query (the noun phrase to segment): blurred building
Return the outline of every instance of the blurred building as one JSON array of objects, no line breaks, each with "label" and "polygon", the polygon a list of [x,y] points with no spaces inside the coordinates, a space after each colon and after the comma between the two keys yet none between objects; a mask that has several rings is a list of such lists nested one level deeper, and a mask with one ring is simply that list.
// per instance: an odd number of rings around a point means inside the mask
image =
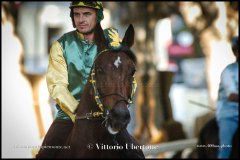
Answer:
[{"label": "blurred building", "polygon": [[[135,29],[135,44],[133,49],[138,59],[138,68],[137,73],[139,77],[152,73],[154,69],[155,80],[152,84],[153,88],[147,92],[156,92],[154,97],[156,105],[154,121],[159,129],[164,120],[172,117],[183,124],[183,127],[189,137],[193,137],[193,130],[196,117],[200,116],[210,110],[188,103],[191,100],[215,107],[211,102],[216,100],[216,93],[221,71],[228,64],[234,60],[227,37],[231,35],[237,30],[238,35],[238,26],[236,30],[235,18],[234,15],[238,12],[238,8],[234,7],[236,3],[220,2],[200,2],[196,3],[180,2],[105,2],[104,3],[104,20],[100,23],[106,28],[112,26],[118,29],[121,38],[127,27],[131,22]],[[51,124],[56,112],[55,103],[49,96],[46,85],[45,76],[47,70],[49,51],[51,44],[66,32],[73,30],[71,19],[69,15],[69,7],[70,1],[62,2],[29,2],[12,2],[11,6],[17,33],[21,41],[24,50],[23,54],[24,72],[31,85],[33,96],[32,101],[34,110],[30,111],[35,117],[36,121],[31,124],[37,124],[38,132],[36,132],[41,139]],[[5,77],[4,82],[9,86],[15,87],[11,81],[6,77],[11,75],[11,80],[16,75],[8,69],[3,70]],[[131,133],[136,125],[135,116],[136,109],[132,106],[131,111],[132,120],[128,128]],[[10,58],[12,55],[3,50],[3,54],[2,59],[8,59],[3,66],[11,64]],[[9,116],[14,108],[8,108],[10,113],[5,115],[3,122],[5,126]],[[11,97],[10,93],[5,95],[5,101],[6,107],[10,105],[6,99]],[[7,32],[3,31],[3,24],[2,29],[3,36],[8,37]],[[164,94],[166,102],[162,103],[162,94]],[[10,42],[2,39],[2,44]],[[11,132],[6,130],[5,135]],[[167,71],[169,76],[164,76]],[[201,9],[205,11],[203,16]],[[150,77],[144,76],[145,79]]]}]

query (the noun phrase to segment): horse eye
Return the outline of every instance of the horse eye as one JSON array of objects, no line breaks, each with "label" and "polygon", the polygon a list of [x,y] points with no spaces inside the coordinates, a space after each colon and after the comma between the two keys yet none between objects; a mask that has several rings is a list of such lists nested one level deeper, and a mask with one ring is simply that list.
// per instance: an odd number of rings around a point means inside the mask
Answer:
[{"label": "horse eye", "polygon": [[133,76],[135,74],[136,70],[137,69],[133,69],[131,70],[130,71],[130,75]]}]

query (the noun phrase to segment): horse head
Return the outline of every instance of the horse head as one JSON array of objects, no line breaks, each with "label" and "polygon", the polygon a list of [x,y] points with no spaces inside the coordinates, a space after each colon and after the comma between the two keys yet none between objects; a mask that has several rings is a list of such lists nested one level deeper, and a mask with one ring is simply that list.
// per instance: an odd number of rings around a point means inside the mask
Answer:
[{"label": "horse head", "polygon": [[[134,29],[132,25],[129,26],[126,32],[122,41],[114,41],[114,47],[111,46],[105,35],[100,24],[96,26],[94,37],[95,43],[98,48],[98,54],[95,60],[90,74],[91,78],[90,79],[94,93],[95,99],[97,105],[101,110],[105,119],[105,126],[110,134],[117,134],[120,130],[125,129],[130,121],[130,113],[128,109],[130,103],[132,103],[132,98],[134,93],[136,89],[136,82],[134,78],[134,74],[136,70],[136,57],[130,49],[134,42]],[[110,34],[115,34],[113,30]]]}]

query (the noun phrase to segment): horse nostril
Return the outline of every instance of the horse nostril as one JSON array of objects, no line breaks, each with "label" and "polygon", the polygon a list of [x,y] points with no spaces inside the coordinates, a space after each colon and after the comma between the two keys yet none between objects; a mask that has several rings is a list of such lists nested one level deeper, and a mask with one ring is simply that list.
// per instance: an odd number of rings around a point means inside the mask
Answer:
[{"label": "horse nostril", "polygon": [[122,127],[121,126],[119,123],[115,123],[114,125],[113,123],[113,128],[117,130],[121,130]]},{"label": "horse nostril", "polygon": [[130,121],[130,117],[125,121],[125,125],[129,125],[128,124]]},{"label": "horse nostril", "polygon": [[121,130],[127,128],[127,126],[130,121],[129,117],[128,119],[117,118],[113,117],[114,118],[110,119],[109,120],[110,123],[109,123],[112,128],[116,130]]},{"label": "horse nostril", "polygon": [[130,119],[130,112],[128,112],[125,116],[126,123],[129,123]]}]

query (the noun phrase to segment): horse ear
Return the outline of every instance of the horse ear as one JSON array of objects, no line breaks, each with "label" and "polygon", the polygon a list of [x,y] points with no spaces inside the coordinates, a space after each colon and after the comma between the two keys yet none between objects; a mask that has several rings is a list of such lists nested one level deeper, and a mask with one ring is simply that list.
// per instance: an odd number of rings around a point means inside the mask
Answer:
[{"label": "horse ear", "polygon": [[97,23],[94,31],[94,42],[97,46],[98,53],[103,50],[107,48],[107,42],[104,36],[103,30],[100,23]]},{"label": "horse ear", "polygon": [[134,29],[132,24],[130,24],[126,32],[122,42],[123,44],[124,45],[128,47],[129,49],[134,43],[134,36],[135,32],[134,34]]}]

